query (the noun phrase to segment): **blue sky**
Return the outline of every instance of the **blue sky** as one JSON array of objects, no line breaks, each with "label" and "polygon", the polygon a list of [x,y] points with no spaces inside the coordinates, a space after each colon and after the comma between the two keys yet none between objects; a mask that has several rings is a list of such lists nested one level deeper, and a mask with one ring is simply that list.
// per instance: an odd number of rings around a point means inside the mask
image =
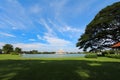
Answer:
[{"label": "blue sky", "polygon": [[85,29],[86,25],[88,25],[99,11],[103,8],[116,2],[120,1],[120,0],[0,0],[0,47],[1,49],[3,45],[7,43],[14,45],[15,47],[19,47],[23,49],[24,50],[33,50],[33,49],[41,51],[56,51],[60,49],[62,49],[65,51],[81,51],[76,48],[76,45],[77,41],[81,34],[83,34]]}]

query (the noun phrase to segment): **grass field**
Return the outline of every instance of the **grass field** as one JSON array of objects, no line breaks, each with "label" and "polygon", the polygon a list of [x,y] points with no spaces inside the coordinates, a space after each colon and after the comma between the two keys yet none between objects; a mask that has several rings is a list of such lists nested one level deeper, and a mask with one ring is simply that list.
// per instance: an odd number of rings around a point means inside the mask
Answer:
[{"label": "grass field", "polygon": [[35,58],[23,58],[17,55],[0,55],[0,80],[120,80],[120,59],[115,59],[102,57],[95,59],[77,58],[41,58],[43,59]]}]

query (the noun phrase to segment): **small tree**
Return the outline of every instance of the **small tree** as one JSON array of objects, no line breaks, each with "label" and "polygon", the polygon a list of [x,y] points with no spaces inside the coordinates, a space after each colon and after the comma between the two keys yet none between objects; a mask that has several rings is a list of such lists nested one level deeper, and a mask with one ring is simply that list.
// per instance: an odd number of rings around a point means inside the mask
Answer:
[{"label": "small tree", "polygon": [[10,44],[6,44],[2,47],[4,48],[2,49],[5,54],[11,54],[9,53],[13,52],[13,46]]},{"label": "small tree", "polygon": [[17,47],[15,49],[16,54],[17,53],[21,53],[22,52],[21,48]]}]

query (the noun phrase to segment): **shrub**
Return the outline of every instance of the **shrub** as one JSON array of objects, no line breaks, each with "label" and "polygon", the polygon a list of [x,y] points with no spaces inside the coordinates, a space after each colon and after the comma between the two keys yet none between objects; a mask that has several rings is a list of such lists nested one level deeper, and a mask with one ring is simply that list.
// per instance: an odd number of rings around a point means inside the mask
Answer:
[{"label": "shrub", "polygon": [[109,51],[103,51],[102,54],[102,56],[104,56],[110,53],[107,52]]},{"label": "shrub", "polygon": [[108,53],[111,54],[115,54],[115,51],[113,50],[109,50]]},{"label": "shrub", "polygon": [[95,54],[92,53],[88,53],[90,54],[86,54],[85,57],[86,58],[97,58],[97,54],[93,53]]},{"label": "shrub", "polygon": [[102,56],[105,56],[109,54],[115,54],[115,51],[113,50],[107,50],[102,52]]},{"label": "shrub", "polygon": [[15,55],[19,55],[19,54],[15,52],[11,52],[10,54]]},{"label": "shrub", "polygon": [[107,54],[106,57],[113,58],[115,58],[120,59],[120,54]]}]

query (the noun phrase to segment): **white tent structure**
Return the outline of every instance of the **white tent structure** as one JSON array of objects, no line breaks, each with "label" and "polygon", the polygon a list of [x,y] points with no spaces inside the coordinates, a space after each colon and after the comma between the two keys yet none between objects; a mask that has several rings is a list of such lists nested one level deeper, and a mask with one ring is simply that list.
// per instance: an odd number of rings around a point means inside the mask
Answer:
[{"label": "white tent structure", "polygon": [[63,50],[61,49],[57,51],[56,54],[63,54],[67,53]]}]

